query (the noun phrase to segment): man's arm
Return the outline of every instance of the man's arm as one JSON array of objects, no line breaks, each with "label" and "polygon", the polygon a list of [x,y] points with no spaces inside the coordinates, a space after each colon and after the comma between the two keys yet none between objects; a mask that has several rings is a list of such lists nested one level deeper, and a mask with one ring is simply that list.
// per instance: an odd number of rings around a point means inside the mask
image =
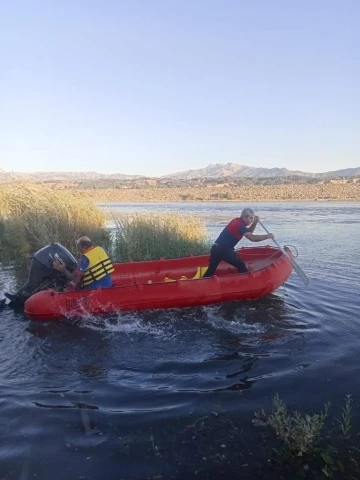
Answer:
[{"label": "man's arm", "polygon": [[258,242],[263,241],[269,239],[273,239],[274,237],[275,236],[271,233],[262,235],[256,235],[250,232],[246,233],[245,232],[244,237],[245,237],[251,241],[254,242]]},{"label": "man's arm", "polygon": [[247,230],[249,231],[247,232],[253,233],[258,223],[259,219],[259,218],[260,217],[256,216],[253,223],[251,225]]},{"label": "man's arm", "polygon": [[66,266],[63,261],[59,260],[54,260],[53,265],[54,268],[65,275],[68,280],[72,281],[74,277],[74,273],[73,273],[68,270],[67,270]]},{"label": "man's arm", "polygon": [[80,282],[84,274],[84,272],[77,270],[73,271],[75,272],[70,272],[62,261],[56,260],[53,263],[54,268],[64,274],[68,280],[74,284],[73,286],[76,287]]}]

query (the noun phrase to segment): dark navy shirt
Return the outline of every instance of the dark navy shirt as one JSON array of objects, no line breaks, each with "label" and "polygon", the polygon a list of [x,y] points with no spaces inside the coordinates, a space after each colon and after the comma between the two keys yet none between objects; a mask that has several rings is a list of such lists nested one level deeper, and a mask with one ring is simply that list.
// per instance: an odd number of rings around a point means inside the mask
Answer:
[{"label": "dark navy shirt", "polygon": [[224,247],[234,248],[236,245],[242,238],[244,234],[249,232],[248,228],[241,218],[235,218],[225,227],[216,240],[215,243],[220,246],[226,246]]}]

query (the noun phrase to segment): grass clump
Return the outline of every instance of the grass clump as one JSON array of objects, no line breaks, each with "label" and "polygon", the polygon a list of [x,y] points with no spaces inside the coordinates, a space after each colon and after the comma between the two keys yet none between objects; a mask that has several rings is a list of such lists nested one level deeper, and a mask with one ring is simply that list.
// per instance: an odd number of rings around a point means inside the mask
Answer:
[{"label": "grass clump", "polygon": [[2,218],[0,213],[0,262],[7,263],[17,258],[23,258],[27,256],[29,252],[29,248],[26,239],[26,233],[24,224],[19,219],[6,219]]},{"label": "grass clump", "polygon": [[[256,412],[253,422],[256,426],[269,427],[275,433],[278,440],[277,444],[271,448],[272,453],[273,467],[278,478],[341,479],[345,478],[354,480],[360,478],[359,473],[360,462],[359,449],[350,443],[353,416],[352,409],[352,399],[350,395],[345,396],[345,402],[340,419],[335,418],[330,427],[325,428],[325,422],[329,413],[330,403],[325,404],[324,411],[319,414],[308,415],[297,412],[288,413],[286,406],[277,393],[273,399],[272,411],[267,415],[264,410]],[[271,445],[270,438],[267,444]]]},{"label": "grass clump", "polygon": [[95,244],[100,245],[108,251],[114,261],[126,262],[130,260],[139,261],[154,260],[162,258],[175,258],[208,253],[211,245],[207,237],[204,223],[192,216],[172,214],[162,215],[158,214],[142,215],[138,214],[130,218],[121,219],[115,218],[117,230],[112,239],[109,231],[105,227],[106,215],[92,203],[91,199],[84,197],[79,193],[66,190],[55,190],[43,185],[19,181],[1,185],[0,196],[0,261],[4,262],[23,259],[44,246],[57,241],[74,253],[76,239],[84,235],[89,236]]},{"label": "grass clump", "polygon": [[191,254],[196,255],[207,254],[210,249],[210,242],[207,238],[206,233],[205,224],[193,216],[173,214],[136,214],[135,216],[125,219],[114,218],[117,229],[114,239],[113,248],[113,258],[117,261],[125,262],[130,260],[137,261],[156,260],[162,258],[175,258],[187,256]]},{"label": "grass clump", "polygon": [[71,251],[75,250],[75,240],[82,235],[87,235],[96,243],[108,248],[110,244],[110,235],[104,228],[106,220],[104,215],[91,201],[74,192],[55,190],[41,185],[18,181],[14,183],[2,185],[0,192],[0,257],[2,261],[15,260],[32,253],[46,245],[53,242],[59,242]]},{"label": "grass clump", "polygon": [[326,404],[323,413],[311,415],[306,414],[304,415],[296,411],[292,414],[288,413],[286,406],[277,393],[273,400],[273,407],[272,411],[267,417],[263,410],[255,414],[254,424],[264,426],[268,425],[273,428],[278,438],[284,443],[291,453],[298,456],[302,456],[311,450],[318,441],[319,441],[326,417],[327,417],[330,404]]},{"label": "grass clump", "polygon": [[352,405],[351,407],[352,400],[351,395],[347,395],[345,399],[345,405],[342,410],[342,414],[340,419],[337,419],[338,424],[340,429],[340,432],[342,437],[345,441],[349,440],[351,436],[352,422],[353,417],[352,412]]}]

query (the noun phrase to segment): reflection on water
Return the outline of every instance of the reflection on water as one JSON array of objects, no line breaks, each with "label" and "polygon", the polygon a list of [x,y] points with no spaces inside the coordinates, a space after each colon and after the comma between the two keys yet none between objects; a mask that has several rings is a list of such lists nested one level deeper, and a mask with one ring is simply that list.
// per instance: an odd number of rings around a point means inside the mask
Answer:
[{"label": "reflection on water", "polygon": [[[43,323],[26,320],[21,311],[6,309],[0,312],[0,478],[15,479],[83,478],[101,480],[106,470],[106,480],[162,478],[256,478],[253,465],[267,462],[258,433],[251,424],[254,410],[269,407],[274,394],[278,392],[291,408],[315,411],[330,399],[334,409],[338,408],[346,394],[351,393],[356,397],[359,381],[357,362],[359,355],[358,320],[360,316],[358,263],[354,261],[354,247],[359,231],[359,204],[284,204],[257,204],[266,225],[280,234],[282,243],[293,243],[298,247],[300,265],[313,278],[310,286],[305,288],[295,275],[277,292],[261,300],[229,303],[190,309],[117,314],[101,317],[90,316],[74,322]],[[215,236],[223,224],[239,209],[239,204],[182,204],[182,211],[191,211],[206,219],[210,236]],[[8,291],[15,283],[10,271],[0,273],[0,287]],[[337,238],[338,224],[346,225],[346,235]],[[118,210],[133,211],[140,207],[122,205]],[[172,204],[158,207],[165,210],[179,207]],[[141,205],[142,210],[152,210],[154,205]],[[356,416],[353,421],[354,432],[359,426]]]}]

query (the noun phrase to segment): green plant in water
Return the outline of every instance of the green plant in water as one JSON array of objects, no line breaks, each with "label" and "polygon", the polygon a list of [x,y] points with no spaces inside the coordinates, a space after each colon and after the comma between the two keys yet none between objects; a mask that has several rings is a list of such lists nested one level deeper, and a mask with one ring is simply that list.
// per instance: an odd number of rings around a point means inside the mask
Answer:
[{"label": "green plant in water", "polygon": [[347,478],[353,480],[360,478],[358,474],[359,456],[360,450],[348,443],[351,436],[353,414],[351,405],[352,399],[350,395],[346,396],[341,418],[336,420],[339,426],[338,431],[332,429],[322,436],[324,424],[329,412],[329,402],[325,406],[324,411],[319,414],[309,415],[302,415],[298,412],[288,413],[286,406],[277,393],[273,400],[273,405],[271,413],[267,415],[264,410],[255,413],[253,423],[257,426],[272,427],[283,447],[279,449],[271,449],[276,453],[275,462],[281,470],[281,475],[285,474],[285,478],[300,477],[322,479],[332,478],[341,479]]},{"label": "green plant in water", "polygon": [[28,246],[25,237],[25,228],[23,223],[19,220],[6,220],[0,216],[0,262],[6,263],[18,257],[25,258],[28,253]]},{"label": "green plant in water", "polygon": [[352,420],[353,416],[352,413],[352,409],[351,405],[352,401],[351,395],[347,395],[345,398],[345,405],[342,410],[342,414],[340,419],[337,419],[337,420],[339,424],[341,434],[344,440],[349,440],[351,436]]},{"label": "green plant in water", "polygon": [[113,215],[117,230],[114,237],[113,242],[112,258],[116,261],[126,262],[130,260],[137,261],[156,260],[162,258],[175,258],[184,257],[192,254],[197,255],[207,254],[210,249],[210,242],[206,236],[206,231],[204,223],[196,218],[188,215],[168,214],[163,215],[157,214],[147,214],[145,215],[137,214],[130,218],[120,219]]},{"label": "green plant in water", "polygon": [[325,406],[324,411],[319,414],[309,415],[307,414],[303,415],[296,411],[291,414],[288,413],[286,406],[277,393],[273,400],[273,408],[271,413],[267,417],[263,410],[255,414],[254,424],[264,426],[268,425],[273,428],[277,436],[286,446],[293,455],[298,456],[302,456],[310,451],[320,439],[321,434],[328,412],[330,404],[328,402]]}]

